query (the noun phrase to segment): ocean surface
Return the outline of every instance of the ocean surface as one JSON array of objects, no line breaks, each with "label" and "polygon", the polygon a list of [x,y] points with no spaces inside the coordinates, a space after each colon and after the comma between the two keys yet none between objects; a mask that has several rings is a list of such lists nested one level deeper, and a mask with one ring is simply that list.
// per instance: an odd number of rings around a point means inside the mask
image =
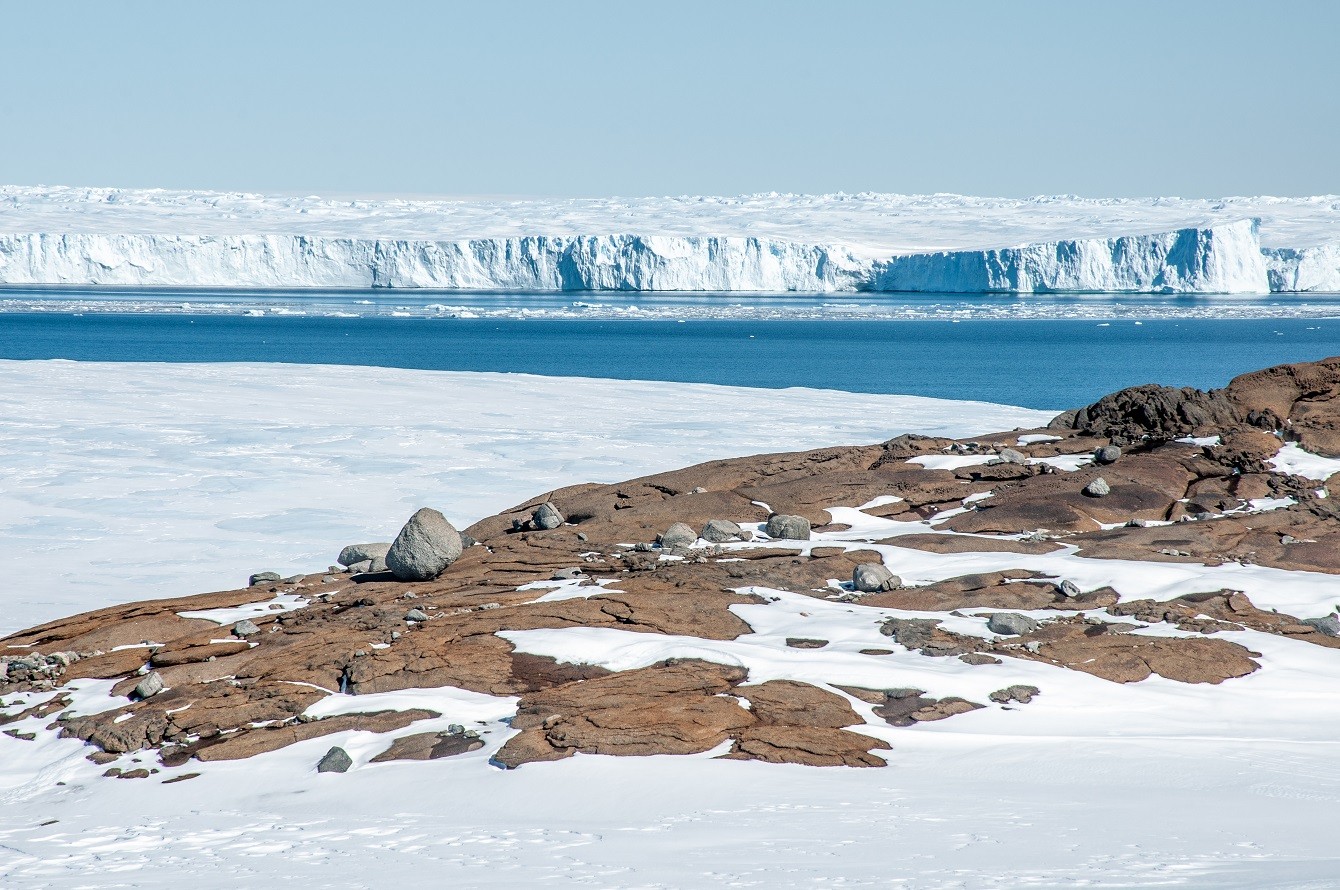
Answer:
[{"label": "ocean surface", "polygon": [[249,362],[318,363],[446,370],[510,371],[549,375],[712,383],[777,388],[798,386],[979,400],[1037,408],[1077,406],[1123,386],[1154,382],[1207,388],[1222,385],[1238,373],[1274,364],[1340,355],[1340,318],[1039,319],[966,318],[962,319],[798,318],[654,320],[599,318],[319,317],[304,315],[0,312],[0,358],[152,362]]}]

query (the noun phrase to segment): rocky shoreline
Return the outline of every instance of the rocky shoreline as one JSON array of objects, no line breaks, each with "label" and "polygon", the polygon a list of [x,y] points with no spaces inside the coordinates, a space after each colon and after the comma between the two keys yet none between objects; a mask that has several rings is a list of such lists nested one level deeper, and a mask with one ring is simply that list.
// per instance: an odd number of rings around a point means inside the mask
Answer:
[{"label": "rocky shoreline", "polygon": [[[1044,678],[1075,671],[1115,683],[1230,684],[1261,669],[1267,657],[1251,645],[1254,634],[1340,649],[1340,617],[1318,596],[1290,598],[1290,572],[1317,590],[1340,572],[1340,515],[1328,488],[1340,462],[1340,357],[1249,373],[1212,392],[1152,386],[1124,390],[1055,419],[1049,427],[957,440],[904,435],[881,444],[722,460],[612,485],[580,485],[553,491],[457,532],[435,509],[419,510],[391,543],[346,545],[331,568],[300,577],[257,572],[242,589],[117,606],[49,623],[0,639],[0,722],[18,742],[47,732],[82,741],[110,775],[178,781],[212,761],[240,759],[348,731],[384,734],[386,744],[369,762],[440,759],[481,751],[504,768],[584,754],[694,754],[812,765],[882,766],[896,756],[896,733],[993,709],[1022,709],[1048,692],[1045,679],[1018,683],[1012,665]],[[429,707],[387,706],[386,693],[446,688],[498,698],[509,719],[470,723]],[[929,666],[924,686],[849,683],[898,660]],[[600,651],[612,634],[625,646],[658,642],[683,655],[631,662]],[[758,615],[787,615],[798,628],[822,610],[825,631],[763,633]],[[1170,596],[1142,592],[1142,566],[1184,573]],[[955,695],[936,690],[949,664],[985,694]],[[335,745],[312,768],[333,773],[364,766]],[[1233,586],[1247,572],[1280,584],[1275,600]],[[591,659],[531,651],[590,638]],[[756,643],[783,667],[765,670],[738,648]]]}]

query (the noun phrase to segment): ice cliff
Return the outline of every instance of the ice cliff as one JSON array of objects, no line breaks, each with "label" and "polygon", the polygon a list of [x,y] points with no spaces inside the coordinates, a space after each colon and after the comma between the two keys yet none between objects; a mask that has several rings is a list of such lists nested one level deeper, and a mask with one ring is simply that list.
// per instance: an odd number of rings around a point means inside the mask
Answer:
[{"label": "ice cliff", "polygon": [[1050,292],[1258,293],[1269,290],[1266,262],[1260,246],[1256,221],[1249,220],[1206,228],[1187,228],[1171,232],[1100,239],[1067,240],[1000,249],[928,253],[896,257],[874,264],[868,288],[877,291],[970,293],[997,292],[1035,293]]},{"label": "ice cliff", "polygon": [[[51,234],[0,235],[0,283],[46,284],[284,288],[429,288],[516,291],[887,291],[952,293],[1089,291],[1187,293],[1260,293],[1279,281],[1281,289],[1317,289],[1313,267],[1340,267],[1334,251],[1317,259],[1273,258],[1270,278],[1253,222],[1245,221],[1215,227],[1117,238],[1069,240],[1002,249],[925,253],[868,261],[840,248],[740,237],[638,236],[634,235],[544,236],[442,242],[283,235],[227,235],[219,236]],[[1300,280],[1314,284],[1307,288],[1294,287]]]},{"label": "ice cliff", "polygon": [[1340,241],[1306,248],[1268,248],[1264,250],[1270,290],[1274,292],[1340,292]]},{"label": "ice cliff", "polygon": [[0,284],[285,288],[426,288],[511,291],[1018,292],[1263,293],[1273,291],[1340,291],[1340,198],[1086,199],[1067,196],[1028,199],[879,195],[704,197],[511,201],[352,201],[227,193],[0,186]]},{"label": "ice cliff", "polygon": [[426,288],[514,291],[850,291],[865,283],[869,265],[838,249],[744,237],[692,237],[619,235],[528,237],[450,241],[375,240],[355,238],[275,235],[186,236],[151,235],[40,234],[36,235],[0,235],[0,282],[11,284],[70,284],[227,287]]}]

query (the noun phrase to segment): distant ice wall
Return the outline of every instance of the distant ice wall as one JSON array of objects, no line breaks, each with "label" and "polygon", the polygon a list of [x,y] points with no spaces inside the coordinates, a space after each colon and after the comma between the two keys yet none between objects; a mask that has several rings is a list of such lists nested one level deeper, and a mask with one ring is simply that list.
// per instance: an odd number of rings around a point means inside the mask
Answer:
[{"label": "distant ice wall", "polygon": [[1264,250],[1270,287],[1273,292],[1340,292],[1340,242],[1298,249],[1290,248],[1268,248]]},{"label": "distant ice wall", "polygon": [[14,284],[70,284],[281,288],[304,287],[359,288],[381,287],[501,290],[756,291],[851,291],[865,280],[868,264],[839,249],[746,237],[698,237],[614,235],[503,238],[460,241],[381,240],[314,236],[268,235],[188,236],[184,235],[0,234],[0,282]]},{"label": "distant ice wall", "polygon": [[895,257],[875,263],[868,288],[877,291],[974,293],[989,292],[1043,293],[1048,292],[1239,293],[1264,293],[1269,291],[1266,262],[1262,254],[1255,220],[1245,220],[1206,228],[1187,228],[1165,233],[1098,239],[1069,240],[982,251],[952,251]]},{"label": "distant ice wall", "polygon": [[271,234],[205,235],[123,234],[0,234],[0,283],[147,286],[290,288],[428,288],[515,291],[654,291],[829,292],[858,291],[971,293],[1020,292],[1264,293],[1273,290],[1340,290],[1340,244],[1302,250],[1261,250],[1255,221],[1241,221],[1155,234],[1068,240],[997,249],[923,253],[870,261],[844,248],[741,236],[612,235],[536,236],[447,241]]}]

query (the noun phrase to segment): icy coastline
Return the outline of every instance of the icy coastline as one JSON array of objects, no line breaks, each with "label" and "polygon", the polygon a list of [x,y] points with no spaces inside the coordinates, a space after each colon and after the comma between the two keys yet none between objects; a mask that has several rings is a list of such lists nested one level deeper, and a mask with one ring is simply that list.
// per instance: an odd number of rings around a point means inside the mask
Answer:
[{"label": "icy coastline", "polygon": [[1055,198],[1012,201],[947,196],[774,196],[545,202],[335,201],[187,192],[47,189],[0,188],[0,285],[278,288],[405,288],[494,291],[1043,293],[1098,292],[1185,294],[1250,294],[1340,291],[1340,198],[1110,201]]}]

